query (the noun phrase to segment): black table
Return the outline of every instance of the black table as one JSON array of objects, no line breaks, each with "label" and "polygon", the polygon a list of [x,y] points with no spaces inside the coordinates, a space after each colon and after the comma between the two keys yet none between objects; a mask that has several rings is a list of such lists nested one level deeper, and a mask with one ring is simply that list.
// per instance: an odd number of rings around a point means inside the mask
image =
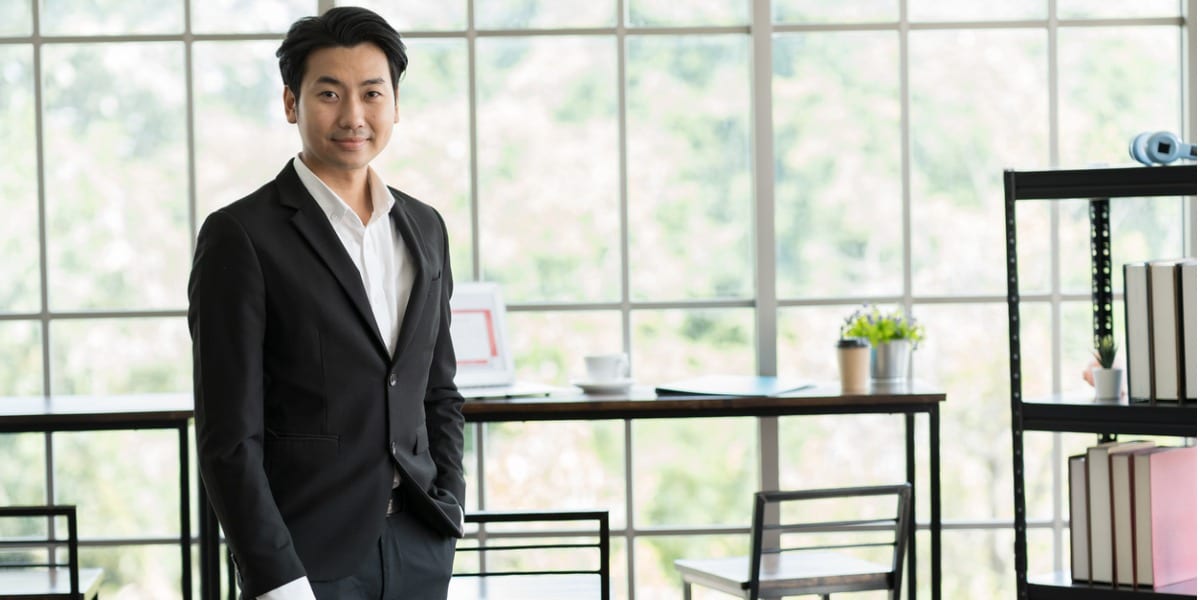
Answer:
[{"label": "black table", "polygon": [[18,398],[6,398],[0,402],[0,433],[22,433],[119,430],[175,429],[179,437],[180,532],[179,541],[181,556],[181,582],[183,599],[190,600],[192,596],[189,460],[189,435],[190,421],[193,415],[193,402],[190,395],[144,395],[140,396],[120,396],[88,397],[82,396]]}]

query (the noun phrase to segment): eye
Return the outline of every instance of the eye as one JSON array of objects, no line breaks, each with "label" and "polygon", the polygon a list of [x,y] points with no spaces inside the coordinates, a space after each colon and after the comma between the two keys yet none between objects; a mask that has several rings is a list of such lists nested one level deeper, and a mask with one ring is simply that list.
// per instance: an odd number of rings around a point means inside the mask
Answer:
[{"label": "eye", "polygon": [[322,99],[330,100],[338,98],[335,92],[328,90],[317,92],[317,96]]}]

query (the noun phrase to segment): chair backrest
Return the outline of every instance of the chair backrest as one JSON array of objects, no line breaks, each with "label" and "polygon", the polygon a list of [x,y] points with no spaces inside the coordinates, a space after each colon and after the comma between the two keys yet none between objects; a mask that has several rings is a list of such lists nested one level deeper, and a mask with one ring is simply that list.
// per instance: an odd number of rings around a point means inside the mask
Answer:
[{"label": "chair backrest", "polygon": [[[461,558],[468,558],[466,562],[456,560],[454,579],[491,579],[508,587],[536,586],[536,597],[561,597],[556,595],[546,596],[547,588],[565,585],[571,589],[565,597],[579,597],[580,591],[595,590],[601,600],[608,600],[610,592],[608,512],[603,510],[574,511],[477,512],[465,515],[466,523],[479,525],[475,531],[468,530],[466,537],[456,549]],[[455,584],[452,580],[451,598],[462,597],[454,593]],[[513,597],[531,597],[519,594]]]},{"label": "chair backrest", "polygon": [[[10,539],[0,540],[0,549],[9,550],[45,550],[44,563],[35,558],[20,559],[13,561],[0,561],[0,576],[6,571],[61,567],[53,561],[54,546],[66,543],[68,554],[69,596],[47,589],[44,593],[38,592],[35,597],[50,598],[80,598],[80,576],[78,564],[78,540],[76,507],[72,505],[52,505],[50,506],[22,506],[0,507],[0,518],[45,518],[47,523],[44,535],[37,534],[32,538],[24,536],[18,539]],[[67,535],[65,539],[56,536],[50,522],[55,517],[66,517]],[[0,584],[0,598],[5,597],[4,586]],[[32,552],[32,556],[40,556],[41,552]]]},{"label": "chair backrest", "polygon": [[902,568],[905,553],[912,530],[910,518],[911,484],[793,491],[765,491],[755,493],[750,560],[749,598],[759,598],[761,578],[764,566],[771,571],[790,555],[828,551],[857,560],[879,564],[891,564],[886,583],[894,600],[899,598]]}]

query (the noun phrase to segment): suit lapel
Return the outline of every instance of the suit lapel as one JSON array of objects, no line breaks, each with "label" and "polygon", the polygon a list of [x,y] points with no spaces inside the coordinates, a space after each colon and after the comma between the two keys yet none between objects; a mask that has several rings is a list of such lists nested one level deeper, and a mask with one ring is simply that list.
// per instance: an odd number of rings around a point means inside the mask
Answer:
[{"label": "suit lapel", "polygon": [[370,307],[360,275],[326,217],[302,183],[290,161],[276,179],[280,192],[281,203],[297,210],[291,219],[293,224],[333,274],[350,300],[363,323],[371,332],[379,350],[386,355],[387,351]]},{"label": "suit lapel", "polygon": [[395,348],[394,361],[403,354],[414,337],[420,321],[424,319],[425,301],[430,283],[428,248],[419,231],[408,212],[406,200],[393,192],[395,200],[390,215],[398,234],[402,239],[414,264],[414,281]]}]

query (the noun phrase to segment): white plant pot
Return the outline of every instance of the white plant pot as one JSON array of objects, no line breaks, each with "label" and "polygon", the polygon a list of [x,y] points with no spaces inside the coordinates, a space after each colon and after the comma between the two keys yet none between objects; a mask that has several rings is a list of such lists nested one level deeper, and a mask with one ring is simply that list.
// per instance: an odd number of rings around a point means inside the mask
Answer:
[{"label": "white plant pot", "polygon": [[1117,368],[1107,369],[1098,367],[1092,369],[1092,375],[1095,392],[1095,398],[1098,400],[1118,400],[1121,398],[1124,380],[1123,369]]}]

